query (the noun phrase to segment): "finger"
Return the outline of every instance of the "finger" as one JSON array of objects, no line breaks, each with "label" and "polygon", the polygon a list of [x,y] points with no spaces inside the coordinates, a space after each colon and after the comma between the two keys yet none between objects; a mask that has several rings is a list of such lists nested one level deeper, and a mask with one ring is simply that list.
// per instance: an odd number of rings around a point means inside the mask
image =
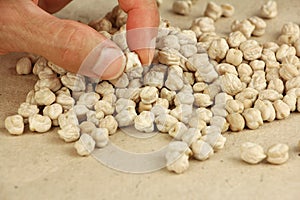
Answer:
[{"label": "finger", "polygon": [[60,10],[64,7],[70,2],[73,0],[32,0],[38,2],[38,6],[41,7],[41,8],[49,13],[54,13]]},{"label": "finger", "polygon": [[155,0],[146,0],[142,1],[138,0],[119,0],[119,4],[122,9],[128,14],[128,18],[126,26],[127,30],[127,42],[130,49],[134,51],[139,55],[141,62],[145,65],[149,65],[152,61],[154,54],[155,43],[155,39],[157,35],[157,28],[159,24],[159,14],[156,2]]},{"label": "finger", "polygon": [[[14,22],[10,21],[13,25],[9,26],[5,26],[6,37],[3,40],[12,41],[18,45],[10,46],[12,51],[30,52],[41,55],[68,70],[75,73],[82,72],[89,76],[97,76],[103,79],[114,79],[124,70],[124,56],[119,48],[111,48],[115,45],[112,41],[107,41],[106,38],[93,29],[85,25],[72,21],[59,19],[47,13],[35,5],[31,1],[26,3],[20,8],[19,4],[16,6],[12,5],[13,10]],[[91,59],[90,53],[98,50],[97,58],[92,58],[93,62],[88,61],[89,65],[84,65],[87,57]],[[93,48],[101,46],[102,47],[95,50]],[[105,45],[100,45],[105,41]]]}]

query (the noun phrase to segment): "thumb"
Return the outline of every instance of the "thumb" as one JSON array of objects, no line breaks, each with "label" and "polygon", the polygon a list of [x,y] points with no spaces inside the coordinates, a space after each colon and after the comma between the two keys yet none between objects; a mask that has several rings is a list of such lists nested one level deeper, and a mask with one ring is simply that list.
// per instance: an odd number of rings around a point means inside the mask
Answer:
[{"label": "thumb", "polygon": [[29,2],[20,11],[20,6],[18,6],[19,10],[18,19],[14,28],[18,29],[16,38],[22,38],[22,41],[18,41],[21,52],[22,51],[34,53],[43,56],[49,60],[71,72],[77,73],[95,78],[108,79],[113,79],[119,76],[123,71],[125,64],[125,58],[120,49],[111,41],[107,39],[96,31],[88,26],[74,21],[59,19],[47,13],[31,2]]}]

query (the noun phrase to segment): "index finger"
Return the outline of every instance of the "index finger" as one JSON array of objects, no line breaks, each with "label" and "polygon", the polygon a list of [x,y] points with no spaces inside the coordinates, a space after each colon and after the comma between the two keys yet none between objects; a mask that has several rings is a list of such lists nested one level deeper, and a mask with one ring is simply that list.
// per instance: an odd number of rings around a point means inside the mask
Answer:
[{"label": "index finger", "polygon": [[127,32],[126,34],[128,47],[139,55],[141,61],[143,65],[149,65],[152,61],[154,55],[155,47],[155,40],[157,35],[159,22],[160,21],[159,12],[157,6],[156,0],[119,0],[119,4],[122,9],[128,14],[128,17],[126,26]]}]

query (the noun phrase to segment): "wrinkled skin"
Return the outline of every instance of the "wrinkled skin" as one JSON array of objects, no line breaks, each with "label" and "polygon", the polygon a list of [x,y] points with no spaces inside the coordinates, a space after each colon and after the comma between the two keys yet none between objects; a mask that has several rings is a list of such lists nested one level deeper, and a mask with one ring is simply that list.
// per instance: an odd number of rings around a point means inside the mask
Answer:
[{"label": "wrinkled skin", "polygon": [[[50,14],[57,12],[72,0],[0,0],[0,9],[1,13],[0,24],[0,54],[6,54],[12,52],[28,52],[43,56],[58,65],[72,72],[77,72],[82,62],[93,48],[106,39],[105,37],[88,26],[75,21],[59,19]],[[119,0],[119,5],[128,15],[127,30],[145,27],[157,27],[159,24],[159,14],[155,0]],[[138,54],[142,63],[146,65],[150,63],[153,59],[154,49],[143,49],[135,50]],[[112,62],[103,75],[105,79],[109,79],[120,73],[119,62]],[[128,42],[135,38],[127,38]]]}]

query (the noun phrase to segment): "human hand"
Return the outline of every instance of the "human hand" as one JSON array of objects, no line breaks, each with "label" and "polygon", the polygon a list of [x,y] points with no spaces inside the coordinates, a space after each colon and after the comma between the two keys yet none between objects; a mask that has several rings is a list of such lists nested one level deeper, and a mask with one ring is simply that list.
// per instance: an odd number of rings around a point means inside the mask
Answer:
[{"label": "human hand", "polygon": [[[40,55],[74,73],[83,72],[83,75],[93,76],[97,76],[102,79],[113,79],[119,76],[124,69],[124,56],[119,48],[112,42],[88,26],[71,20],[58,19],[50,14],[59,10],[72,0],[13,0],[9,1],[5,0],[0,0],[0,9],[1,13],[0,26],[0,54],[12,52],[28,52]],[[127,29],[128,33],[135,33],[127,35],[127,43],[139,56],[142,64],[147,65],[152,61],[154,53],[154,49],[146,46],[139,47],[133,44],[138,42],[136,36],[137,32],[132,30],[143,28],[156,28],[159,23],[159,15],[155,0],[119,0],[120,7],[128,14]],[[107,56],[87,62],[84,62],[95,65],[92,70],[90,65],[82,66],[82,63],[92,51],[100,53]],[[156,32],[152,32],[152,37],[155,37]],[[96,50],[95,47],[100,47],[100,51]],[[142,36],[137,38],[143,38]]]}]

